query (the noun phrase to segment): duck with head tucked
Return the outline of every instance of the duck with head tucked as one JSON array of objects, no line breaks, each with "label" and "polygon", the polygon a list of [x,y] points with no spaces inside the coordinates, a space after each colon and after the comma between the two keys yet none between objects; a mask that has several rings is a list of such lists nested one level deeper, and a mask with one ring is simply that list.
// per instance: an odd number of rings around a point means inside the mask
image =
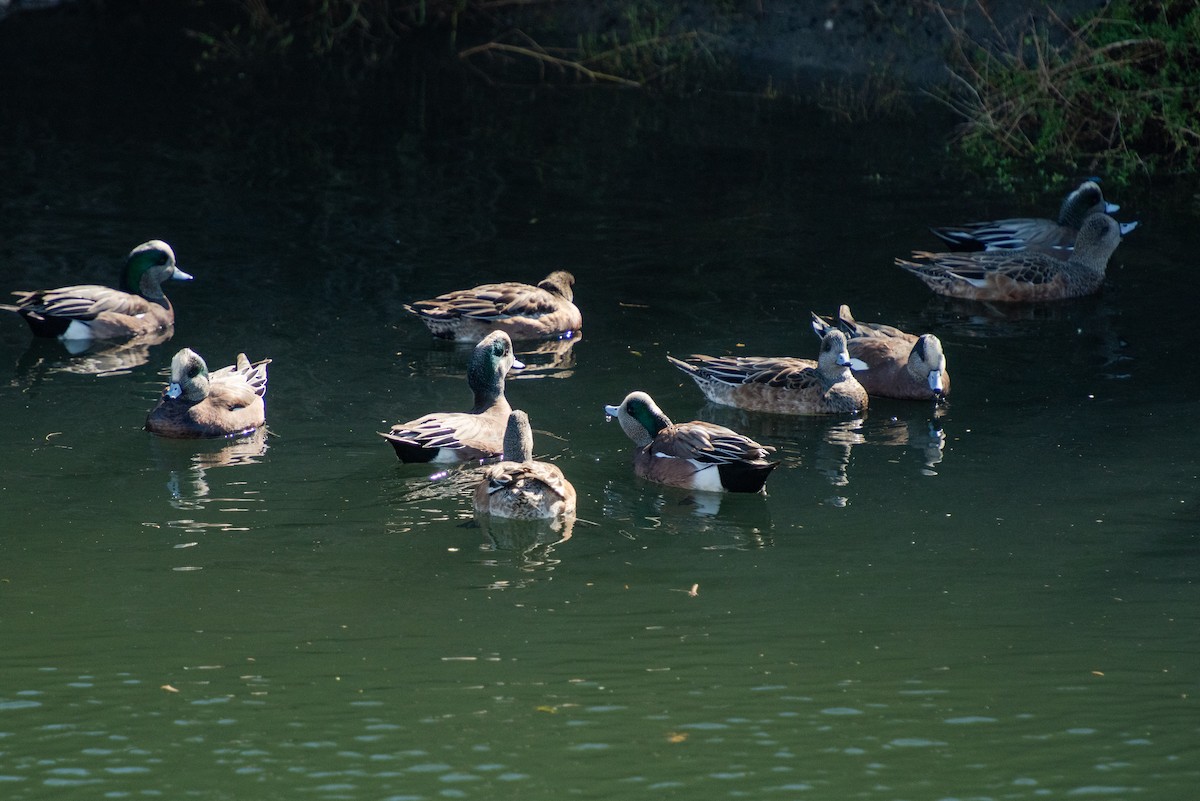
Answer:
[{"label": "duck with head tucked", "polygon": [[562,519],[575,516],[576,492],[557,465],[533,460],[533,436],[528,416],[524,411],[514,410],[509,414],[503,441],[503,461],[486,467],[483,480],[478,484],[474,493],[474,508],[477,513],[512,519]]},{"label": "duck with head tucked", "polygon": [[169,245],[159,240],[151,240],[136,247],[129,254],[117,289],[96,285],[77,285],[55,289],[12,292],[19,298],[15,304],[0,304],[0,309],[16,312],[24,318],[36,336],[60,338],[66,340],[97,340],[126,339],[168,329],[174,324],[173,307],[161,288],[165,280],[191,280],[192,276],[176,266],[175,255]]},{"label": "duck with head tucked", "polygon": [[574,276],[567,271],[554,271],[535,286],[522,283],[508,282],[481,285],[470,289],[455,291],[405,306],[406,310],[418,316],[436,337],[474,343],[493,330],[503,331],[515,340],[569,339],[579,334],[582,326],[581,312],[573,303]]},{"label": "duck with head tucked", "polygon": [[914,252],[913,261],[896,258],[896,265],[912,273],[938,294],[971,300],[1007,302],[1051,301],[1085,296],[1099,290],[1104,280],[1108,261],[1121,240],[1120,224],[1106,214],[1093,214],[1085,220],[1069,259],[1063,261],[1048,253],[1034,250],[955,253]]},{"label": "duck with head tucked", "polygon": [[709,401],[748,410],[796,415],[849,414],[861,412],[868,407],[868,394],[851,372],[851,366],[864,371],[868,367],[862,361],[852,359],[848,352],[846,334],[833,328],[823,336],[817,361],[788,357],[762,357],[693,355],[684,360],[668,357],[668,361],[692,378]]},{"label": "duck with head tucked", "polygon": [[210,373],[203,358],[191,349],[185,347],[172,357],[170,382],[163,392],[158,403],[148,416],[145,425],[146,430],[161,436],[177,438],[211,438],[250,435],[265,424],[265,408],[264,399],[267,383],[267,366],[272,360],[267,359],[251,364],[245,354],[239,353],[235,364]]},{"label": "duck with head tucked", "polygon": [[380,434],[394,447],[397,457],[403,462],[464,462],[490,459],[500,456],[503,450],[503,438],[511,408],[504,391],[505,379],[510,369],[520,369],[525,366],[515,359],[511,338],[502,331],[495,331],[484,337],[474,348],[467,370],[467,382],[474,395],[474,404],[468,412],[434,412],[408,422],[396,424],[388,432]]},{"label": "duck with head tucked", "polygon": [[635,474],[649,481],[694,490],[741,492],[753,493],[762,490],[769,475],[780,463],[768,461],[768,456],[776,448],[763,445],[726,427],[702,421],[673,424],[646,392],[635,391],[628,394],[619,406],[605,405],[606,416],[617,419],[626,435],[634,442],[633,463]]},{"label": "duck with head tucked", "polygon": [[[1084,182],[1063,200],[1057,219],[1033,218],[1015,218],[963,224],[959,226],[932,228],[933,233],[947,243],[951,251],[1007,250],[1033,248],[1048,250],[1063,259],[1068,257],[1085,219],[1093,213],[1115,214],[1121,206],[1106,201],[1098,184],[1093,179]],[[1120,223],[1121,235],[1127,234],[1137,227],[1137,223]]]},{"label": "duck with head tucked", "polygon": [[932,334],[914,335],[884,324],[859,322],[854,319],[847,305],[841,305],[835,318],[824,318],[812,313],[812,327],[819,337],[824,337],[830,330],[841,330],[846,336],[849,355],[865,364],[866,370],[851,370],[854,376],[862,385],[868,395],[908,400],[938,400],[949,394],[950,380],[941,341]]}]

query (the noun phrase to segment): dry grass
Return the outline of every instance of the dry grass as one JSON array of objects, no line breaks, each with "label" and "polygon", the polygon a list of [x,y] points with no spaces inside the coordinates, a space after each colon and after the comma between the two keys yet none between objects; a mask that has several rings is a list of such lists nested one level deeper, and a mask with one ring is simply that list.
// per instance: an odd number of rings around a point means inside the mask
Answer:
[{"label": "dry grass", "polygon": [[1121,183],[1142,172],[1194,170],[1197,165],[1200,68],[1200,13],[1192,2],[1152,3],[1124,1],[1109,5],[1100,15],[1073,25],[1051,13],[1045,23],[1030,18],[1015,34],[1000,30],[981,2],[974,11],[987,24],[983,36],[970,34],[962,17],[952,18],[943,6],[937,7],[953,36],[950,58],[952,86],[936,96],[964,119],[957,141],[968,156],[1006,177],[1032,172],[1053,180],[1058,172],[1101,172]]}]

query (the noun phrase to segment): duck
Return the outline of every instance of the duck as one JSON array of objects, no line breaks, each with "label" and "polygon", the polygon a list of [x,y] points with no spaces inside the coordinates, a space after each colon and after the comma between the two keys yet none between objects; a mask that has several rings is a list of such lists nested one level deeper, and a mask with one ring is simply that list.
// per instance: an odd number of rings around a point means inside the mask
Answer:
[{"label": "duck", "polygon": [[65,341],[126,339],[170,329],[174,322],[174,311],[161,286],[165,280],[189,281],[194,277],[177,267],[175,254],[168,244],[160,240],[150,240],[134,248],[128,255],[117,289],[98,285],[80,285],[42,290],[22,290],[12,292],[18,299],[15,304],[0,304],[0,309],[16,312],[26,321],[35,336],[61,339]]},{"label": "duck", "polygon": [[[1084,220],[1093,213],[1115,214],[1120,209],[1120,205],[1105,201],[1099,185],[1094,179],[1083,182],[1063,200],[1057,219],[1035,218],[1014,218],[972,223],[951,227],[930,228],[933,233],[948,244],[951,251],[1007,250],[1033,248],[1048,250],[1062,258],[1067,258]],[[1122,237],[1135,229],[1139,223],[1119,223]]]},{"label": "duck", "polygon": [[633,391],[626,396],[619,406],[605,405],[604,410],[608,419],[617,419],[626,435],[634,442],[633,463],[635,475],[652,482],[693,490],[755,493],[762,490],[769,475],[780,463],[767,460],[776,448],[763,445],[744,435],[723,426],[703,421],[673,424],[647,392]]},{"label": "duck", "polygon": [[812,312],[812,327],[818,336],[822,337],[831,330],[840,330],[847,336],[847,347],[850,357],[866,363],[867,369],[851,372],[870,396],[907,400],[940,400],[949,394],[950,378],[941,340],[933,334],[914,335],[888,325],[855,321],[848,305],[842,304],[834,318],[824,318]]},{"label": "duck", "polygon": [[504,391],[505,379],[510,370],[520,370],[525,366],[515,359],[512,341],[504,331],[494,331],[481,339],[473,350],[467,370],[467,382],[474,396],[473,406],[466,412],[434,412],[404,423],[397,424],[381,434],[393,447],[399,460],[406,463],[443,462],[464,462],[494,459],[502,454],[504,434],[511,408]]},{"label": "duck", "polygon": [[694,380],[709,401],[746,410],[795,415],[850,414],[862,412],[868,405],[868,394],[850,369],[867,370],[867,364],[849,356],[846,334],[837,329],[830,329],[822,337],[817,361],[790,357],[764,357],[692,355],[685,360],[667,356],[671,363]]},{"label": "duck", "polygon": [[268,358],[251,364],[244,353],[238,353],[236,363],[210,373],[204,359],[190,348],[183,348],[172,357],[170,382],[163,391],[157,404],[147,417],[144,429],[161,436],[175,438],[212,438],[248,436],[266,424],[264,398],[267,386],[267,365],[272,361]]},{"label": "duck", "polygon": [[551,273],[536,285],[513,282],[484,284],[470,289],[453,291],[427,300],[416,301],[403,307],[409,312],[419,317],[435,337],[463,342],[475,342],[493,330],[505,331],[513,340],[569,339],[578,334],[582,326],[581,312],[573,302],[574,275],[560,269]]},{"label": "duck", "polygon": [[1097,292],[1103,283],[1108,261],[1121,240],[1120,225],[1111,217],[1101,212],[1088,217],[1084,222],[1069,259],[1063,261],[1048,253],[1032,250],[934,253],[921,251],[914,252],[913,257],[920,263],[897,258],[895,264],[915,275],[936,293],[963,299],[1002,302],[1052,301],[1084,296]]},{"label": "duck", "polygon": [[576,492],[559,467],[553,464],[534,460],[532,430],[527,412],[514,410],[509,413],[503,440],[503,461],[486,467],[481,481],[477,484],[473,498],[476,513],[511,519],[561,519],[575,516]]}]

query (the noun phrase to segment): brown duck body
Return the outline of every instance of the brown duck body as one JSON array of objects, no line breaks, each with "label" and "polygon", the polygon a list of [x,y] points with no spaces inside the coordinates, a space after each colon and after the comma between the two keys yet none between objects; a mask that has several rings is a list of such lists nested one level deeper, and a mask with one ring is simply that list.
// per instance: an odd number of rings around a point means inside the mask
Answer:
[{"label": "brown duck body", "polygon": [[768,461],[768,456],[775,450],[726,427],[702,421],[673,424],[646,393],[632,391],[618,407],[605,407],[606,414],[617,418],[626,434],[635,444],[632,457],[635,474],[646,480],[687,489],[754,493],[762,490],[769,475],[780,463]]},{"label": "brown duck body", "polygon": [[851,357],[864,363],[868,369],[862,370],[851,367],[852,373],[869,395],[906,400],[935,400],[948,395],[950,388],[950,380],[940,339],[931,334],[914,335],[889,325],[855,321],[847,305],[842,305],[835,318],[823,318],[813,313],[813,328],[820,337],[835,327],[847,336],[847,348]]},{"label": "brown duck body", "polygon": [[694,380],[706,398],[714,402],[748,410],[794,415],[844,414],[860,412],[868,407],[867,392],[851,372],[845,334],[834,329],[823,340],[818,361],[787,357],[754,357],[693,355],[684,360],[668,357],[669,361]]},{"label": "brown duck body", "polygon": [[504,392],[504,379],[510,369],[523,367],[514,357],[511,339],[503,331],[495,331],[484,337],[475,347],[467,373],[467,381],[474,395],[474,404],[468,412],[434,412],[404,423],[397,424],[381,434],[393,447],[399,460],[403,462],[463,462],[490,459],[501,456],[507,419],[512,410]]},{"label": "brown duck body", "polygon": [[515,410],[510,413],[506,425],[503,446],[505,461],[486,467],[483,478],[476,487],[474,494],[474,508],[477,513],[512,519],[530,520],[537,519],[562,519],[575,516],[576,492],[557,465],[533,460],[533,438],[528,416],[524,411]]},{"label": "brown duck body", "polygon": [[36,336],[51,337],[63,336],[75,320],[84,325],[92,332],[90,338],[103,340],[129,338],[162,331],[173,326],[174,314],[170,301],[165,297],[153,300],[111,288],[97,285],[79,285],[55,289],[15,292],[17,303],[0,307],[15,311],[24,318]]},{"label": "brown duck body", "polygon": [[538,461],[516,462],[506,461],[487,466],[484,479],[477,485],[474,495],[474,507],[477,512],[511,519],[544,519],[574,516],[576,507],[576,492],[559,467],[552,464]]},{"label": "brown duck body", "polygon": [[429,300],[418,301],[404,308],[418,316],[436,337],[474,343],[491,331],[503,331],[515,340],[530,340],[566,338],[581,330],[583,317],[573,302],[573,275],[564,271],[555,271],[535,286],[514,282],[488,284],[444,294]]},{"label": "brown duck body", "polygon": [[271,360],[267,359],[251,364],[244,354],[239,354],[235,365],[228,366],[209,375],[207,385],[201,394],[193,393],[191,398],[185,388],[178,397],[171,397],[173,384],[163,391],[157,404],[147,417],[145,428],[158,435],[175,438],[213,438],[249,435],[265,424],[265,395],[267,380],[266,366]]},{"label": "brown duck body", "polygon": [[96,285],[79,285],[52,289],[14,292],[16,304],[0,304],[0,308],[19,313],[36,336],[104,340],[131,338],[171,329],[174,321],[174,311],[161,286],[164,280],[190,280],[191,276],[176,267],[174,253],[167,244],[158,240],[152,240],[139,246],[129,253],[119,289]]},{"label": "brown duck body", "polygon": [[915,275],[936,293],[964,299],[1003,302],[1025,302],[1069,299],[1094,293],[1103,285],[1108,261],[1120,241],[1120,227],[1116,221],[1104,214],[1094,214],[1086,220],[1069,259],[1064,261],[1049,253],[1035,250],[961,253],[932,253],[920,251],[914,253],[915,261],[897,259],[896,264]]}]

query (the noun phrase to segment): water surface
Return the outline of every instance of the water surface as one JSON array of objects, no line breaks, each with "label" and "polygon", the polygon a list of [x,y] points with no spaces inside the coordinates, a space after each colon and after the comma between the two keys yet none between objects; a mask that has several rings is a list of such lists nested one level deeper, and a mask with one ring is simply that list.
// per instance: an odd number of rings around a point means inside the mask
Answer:
[{"label": "water surface", "polygon": [[[0,793],[7,799],[90,797],[395,799],[700,797],[891,799],[1189,798],[1197,785],[1198,548],[1193,437],[1185,412],[1198,386],[1179,349],[1194,309],[1196,225],[1189,199],[1168,187],[1115,198],[1144,225],[1117,250],[1103,295],[1077,302],[1010,308],[936,300],[891,259],[935,244],[925,225],[1012,214],[1014,198],[982,192],[943,157],[940,120],[860,127],[727,97],[671,102],[634,95],[476,93],[467,102],[338,123],[270,113],[249,124],[132,111],[135,126],[113,120],[101,101],[65,116],[30,110],[1,149],[0,265],[5,290],[114,280],[123,254],[144,239],[165,238],[196,282],[169,287],[178,322],[171,340],[116,353],[73,356],[56,343],[34,343],[16,316],[0,318],[0,666]],[[435,341],[402,310],[405,302],[492,279],[536,280],[559,267],[574,271],[586,330],[574,347],[528,358],[535,368],[509,384],[509,399],[532,415],[539,454],[560,464],[580,492],[580,521],[566,542],[473,524],[468,473],[431,481],[429,468],[401,466],[375,432],[430,410],[466,408],[465,347]],[[877,401],[863,418],[794,420],[709,406],[663,356],[690,352],[816,355],[807,315],[846,302],[860,318],[938,334],[947,348],[955,393],[945,405]],[[715,419],[776,446],[783,463],[762,497],[711,497],[650,485],[630,475],[626,440],[601,410],[634,388],[650,391],[676,420]],[[165,442],[141,431],[175,350],[188,345],[219,366],[239,352],[271,359],[268,437],[230,444]]]}]

